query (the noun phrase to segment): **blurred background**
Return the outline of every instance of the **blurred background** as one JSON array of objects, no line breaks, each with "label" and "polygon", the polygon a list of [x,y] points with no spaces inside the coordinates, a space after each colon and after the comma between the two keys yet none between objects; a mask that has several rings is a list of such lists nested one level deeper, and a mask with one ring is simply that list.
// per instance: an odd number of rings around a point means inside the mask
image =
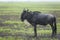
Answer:
[{"label": "blurred background", "polygon": [[[53,40],[59,40],[60,38],[60,0],[0,0],[0,40],[50,40],[48,39]],[[27,22],[28,21],[23,22],[20,20],[20,16],[24,8],[27,9],[29,9],[31,11],[39,11],[43,13],[50,14],[52,14],[56,16],[57,20],[57,38],[50,39],[52,38],[50,36],[52,31],[50,26],[48,25],[45,27],[41,25],[38,25],[37,28],[38,37],[37,38],[33,38],[34,34],[34,29],[33,31],[34,27]]]}]

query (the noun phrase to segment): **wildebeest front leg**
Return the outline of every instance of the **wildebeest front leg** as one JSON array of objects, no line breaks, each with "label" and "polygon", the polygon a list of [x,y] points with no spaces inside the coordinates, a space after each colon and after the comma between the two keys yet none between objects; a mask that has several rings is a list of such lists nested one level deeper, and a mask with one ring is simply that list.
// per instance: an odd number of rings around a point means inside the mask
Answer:
[{"label": "wildebeest front leg", "polygon": [[35,24],[34,25],[34,37],[37,37],[37,28]]}]

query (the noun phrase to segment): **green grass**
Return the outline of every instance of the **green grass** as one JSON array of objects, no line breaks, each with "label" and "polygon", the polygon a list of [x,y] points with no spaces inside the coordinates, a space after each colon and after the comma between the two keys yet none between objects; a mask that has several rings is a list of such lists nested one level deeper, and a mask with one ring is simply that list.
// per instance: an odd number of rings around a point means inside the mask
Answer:
[{"label": "green grass", "polygon": [[31,2],[30,3],[26,2],[22,2],[18,3],[20,2],[17,3],[13,2],[15,3],[11,2],[12,3],[7,2],[9,3],[0,3],[0,14],[3,15],[7,15],[5,14],[11,15],[9,14],[13,15],[17,14],[18,15],[21,13],[24,8],[28,8],[29,10],[36,11],[40,11],[45,12],[49,11],[60,10],[60,3],[59,2],[57,3],[58,2],[54,3],[43,3],[45,2],[41,3],[43,2],[39,3],[35,3]]},{"label": "green grass", "polygon": [[[38,37],[36,38],[32,37],[34,36],[34,27],[33,27],[30,25],[26,23],[22,22],[21,23],[20,16],[24,8],[27,8],[32,11],[40,11],[44,13],[51,13],[55,11],[59,11],[60,11],[60,3],[58,2],[53,2],[55,3],[51,2],[52,3],[48,2],[42,2],[44,3],[40,2],[37,3],[33,2],[28,2],[30,3],[26,2],[15,2],[17,3],[13,2],[0,2],[0,22],[1,20],[0,25],[0,34],[1,34],[0,36],[0,40],[50,40],[48,39],[53,40],[59,40],[59,38],[52,38],[47,36],[51,36],[52,31],[50,26],[48,25],[47,27],[43,27],[43,28],[39,26],[37,26],[37,31]],[[60,19],[60,16],[58,16],[60,14],[57,14],[58,18],[57,16],[57,22],[58,20],[57,26],[57,35],[60,34],[60,21],[59,22],[58,19],[59,21]],[[10,35],[10,36],[2,36],[1,35],[6,35]],[[11,36],[12,35],[14,35],[16,36]],[[54,14],[56,14],[55,12]],[[58,13],[59,12],[57,12],[57,13]],[[49,30],[48,31],[48,29],[49,29]],[[17,37],[17,35],[18,35],[18,36]]]},{"label": "green grass", "polygon": [[[33,31],[34,27],[28,26],[22,22],[18,22],[14,21],[16,22],[12,21],[7,22],[9,21],[5,22],[5,24],[8,23],[13,24],[17,23],[18,25],[11,26],[1,27],[0,28],[0,33],[2,33],[7,34],[5,33],[15,35],[22,35],[20,36],[6,36],[8,37],[5,36],[0,38],[2,40],[16,40],[14,39],[19,40],[25,40],[23,39],[28,40],[28,39],[35,40],[50,40],[48,39],[53,40],[60,40],[57,38],[52,38],[54,39],[47,37],[46,39],[44,36],[45,36],[48,35],[46,36],[51,36],[51,33],[52,31],[49,25],[48,29],[49,27],[49,30],[46,29],[48,28],[44,29],[44,26],[42,29],[39,25],[37,28],[37,30],[38,36],[43,36],[43,37],[40,38],[41,37],[37,37],[39,38],[37,39],[32,37],[33,35],[34,37],[34,29]],[[60,23],[57,23],[57,34],[60,34],[60,30],[59,32],[60,28]],[[26,36],[26,37],[25,38],[25,36]],[[31,39],[30,37],[31,36]]]}]

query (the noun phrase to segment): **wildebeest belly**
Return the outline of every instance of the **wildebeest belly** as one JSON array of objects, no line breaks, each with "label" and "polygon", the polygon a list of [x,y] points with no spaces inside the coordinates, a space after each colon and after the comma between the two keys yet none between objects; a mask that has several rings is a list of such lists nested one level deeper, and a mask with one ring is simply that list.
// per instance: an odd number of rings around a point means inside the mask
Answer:
[{"label": "wildebeest belly", "polygon": [[47,25],[49,23],[45,22],[37,22],[37,24],[43,25]]},{"label": "wildebeest belly", "polygon": [[48,24],[48,20],[37,20],[37,22],[35,23],[42,25],[47,25]]}]

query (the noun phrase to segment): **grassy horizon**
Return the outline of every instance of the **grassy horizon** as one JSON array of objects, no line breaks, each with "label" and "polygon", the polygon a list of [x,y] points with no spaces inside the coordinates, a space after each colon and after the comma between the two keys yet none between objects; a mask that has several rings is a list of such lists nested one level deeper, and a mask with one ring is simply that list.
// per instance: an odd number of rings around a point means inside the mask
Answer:
[{"label": "grassy horizon", "polygon": [[[60,2],[53,2],[55,3],[51,2],[0,2],[0,40],[59,40],[60,34]],[[31,11],[41,11],[43,13],[52,13],[53,12],[57,17],[57,22],[58,20],[57,25],[57,38],[52,38],[50,37],[51,35],[51,31],[52,33],[51,27],[49,25],[46,27],[37,26],[37,30],[38,36],[37,38],[32,37],[34,36],[34,27],[28,24],[23,22],[20,20],[20,16],[24,8],[29,9]],[[56,12],[55,13],[55,11],[56,11]],[[16,36],[13,36],[14,35]]]}]

